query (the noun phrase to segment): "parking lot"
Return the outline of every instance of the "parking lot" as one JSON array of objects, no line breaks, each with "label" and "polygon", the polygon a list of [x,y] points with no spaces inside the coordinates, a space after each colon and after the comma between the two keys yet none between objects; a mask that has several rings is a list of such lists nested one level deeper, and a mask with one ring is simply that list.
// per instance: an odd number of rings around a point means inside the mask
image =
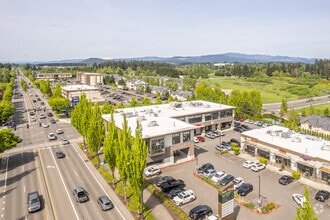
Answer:
[{"label": "parking lot", "polygon": [[[292,199],[292,194],[297,193],[304,194],[304,184],[300,181],[295,181],[287,185],[282,185],[277,182],[282,175],[291,173],[285,171],[281,171],[277,168],[270,166],[259,172],[254,172],[241,166],[246,159],[253,159],[243,152],[238,156],[231,153],[222,155],[219,155],[215,148],[216,144],[220,143],[220,141],[228,141],[232,138],[239,138],[239,133],[229,131],[222,138],[210,139],[206,138],[205,142],[198,143],[195,148],[197,159],[163,169],[162,176],[169,175],[175,178],[184,180],[186,184],[186,189],[190,189],[194,191],[197,199],[190,203],[183,205],[182,208],[187,214],[195,205],[205,204],[210,206],[214,213],[218,213],[217,208],[218,193],[216,188],[210,185],[194,175],[195,170],[205,163],[212,163],[217,171],[224,171],[228,174],[232,174],[235,177],[242,177],[244,181],[253,184],[254,190],[245,197],[246,200],[253,202],[257,204],[260,189],[260,194],[263,198],[263,204],[273,202],[280,207],[268,214],[257,214],[236,202],[234,210],[235,214],[235,219],[239,220],[254,219],[294,219],[296,215],[296,204]],[[309,187],[309,195],[311,203],[320,219],[330,219],[330,211],[329,200],[324,203],[316,201],[314,197],[318,190],[313,188]],[[150,180],[155,181],[160,177],[154,177]]]}]

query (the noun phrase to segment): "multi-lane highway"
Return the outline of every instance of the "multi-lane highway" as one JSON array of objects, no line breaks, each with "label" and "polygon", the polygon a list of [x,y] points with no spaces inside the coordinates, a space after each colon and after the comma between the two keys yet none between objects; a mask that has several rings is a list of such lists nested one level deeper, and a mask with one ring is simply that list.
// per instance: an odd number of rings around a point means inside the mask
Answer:
[{"label": "multi-lane highway", "polygon": [[[59,120],[54,116],[48,117],[46,113],[53,112],[42,95],[32,88],[25,92],[19,87],[19,79],[15,81],[15,94],[13,101],[16,110],[13,119],[16,125],[14,133],[22,138],[22,142],[15,148],[5,152],[1,155],[0,170],[0,219],[43,219],[47,220],[58,219],[134,219],[132,215],[122,203],[79,148],[77,142],[82,138],[67,120]],[[38,191],[42,202],[42,210],[34,213],[28,213],[27,204],[27,194],[34,191]],[[77,203],[73,194],[73,188],[76,186],[82,186],[88,191],[90,200],[84,203]],[[114,209],[107,211],[102,211],[96,202],[96,198],[102,195],[106,195],[114,202]],[[49,132],[54,132],[59,128],[63,130],[64,134],[57,134],[57,140],[50,141],[47,136]],[[56,159],[56,151],[60,149],[65,153],[67,157],[60,159]],[[71,143],[67,145],[63,145],[61,141],[63,137],[67,138]],[[41,102],[44,102],[45,110],[36,110],[41,106]],[[31,116],[29,112],[34,112],[36,121],[31,120]],[[57,120],[55,124],[50,123],[51,117]],[[47,123],[49,127],[40,126],[40,123]],[[45,114],[47,118],[40,118],[41,113]],[[40,98],[39,102],[36,98]]]}]

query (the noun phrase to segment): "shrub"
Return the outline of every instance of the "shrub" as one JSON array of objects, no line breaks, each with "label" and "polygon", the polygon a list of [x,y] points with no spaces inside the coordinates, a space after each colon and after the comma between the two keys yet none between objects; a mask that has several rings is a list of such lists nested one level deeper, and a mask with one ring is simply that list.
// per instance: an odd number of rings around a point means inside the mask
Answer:
[{"label": "shrub", "polygon": [[268,203],[264,206],[262,208],[262,212],[265,213],[269,212],[270,211],[276,207],[275,204],[276,203],[271,202],[269,203]]},{"label": "shrub", "polygon": [[236,146],[237,147],[234,147],[232,148],[234,152],[235,155],[239,155],[240,153],[240,148]]},{"label": "shrub", "polygon": [[229,152],[228,150],[223,150],[219,153],[224,154],[225,154]]},{"label": "shrub", "polygon": [[296,180],[300,179],[300,178],[301,175],[299,171],[292,171],[292,177]]},{"label": "shrub", "polygon": [[267,165],[268,160],[267,159],[267,158],[260,157],[259,159],[259,163],[261,163]]}]

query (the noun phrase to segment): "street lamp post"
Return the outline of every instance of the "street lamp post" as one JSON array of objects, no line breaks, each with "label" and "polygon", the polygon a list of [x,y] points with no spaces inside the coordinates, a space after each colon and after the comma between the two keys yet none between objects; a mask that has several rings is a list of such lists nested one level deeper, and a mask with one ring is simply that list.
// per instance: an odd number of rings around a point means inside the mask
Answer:
[{"label": "street lamp post", "polygon": [[258,204],[260,208],[262,204],[261,194],[260,192],[261,190],[261,177],[262,176],[258,175],[259,188],[258,192],[259,190],[258,195]]}]

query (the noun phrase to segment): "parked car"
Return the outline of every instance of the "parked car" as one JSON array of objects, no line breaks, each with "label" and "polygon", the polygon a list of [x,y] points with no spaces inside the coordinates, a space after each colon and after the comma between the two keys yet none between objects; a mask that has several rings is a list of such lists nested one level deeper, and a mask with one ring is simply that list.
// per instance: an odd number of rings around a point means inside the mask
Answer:
[{"label": "parked car", "polygon": [[323,190],[321,190],[317,192],[315,196],[315,199],[319,201],[324,202],[329,199],[330,195],[330,192]]},{"label": "parked car", "polygon": [[205,142],[205,141],[204,137],[200,136],[197,136],[197,137],[200,142]]},{"label": "parked car", "polygon": [[65,156],[64,152],[62,151],[56,151],[56,157],[59,159],[66,157]]},{"label": "parked car", "polygon": [[221,186],[225,186],[231,181],[234,179],[234,176],[230,174],[227,174],[225,177],[218,182]]},{"label": "parked car", "polygon": [[217,150],[221,152],[222,151],[227,151],[228,150],[225,146],[221,144],[222,145],[218,144],[217,144],[215,148]]},{"label": "parked car", "polygon": [[175,188],[171,190],[167,193],[167,197],[170,199],[172,199],[179,194],[179,193],[183,191],[184,190],[177,188]]},{"label": "parked car", "polygon": [[267,167],[263,164],[261,163],[257,163],[251,166],[251,168],[252,171],[258,172],[266,168]]},{"label": "parked car", "polygon": [[150,177],[155,175],[159,175],[161,172],[160,168],[157,166],[150,166],[152,167],[148,167],[144,170],[144,174],[146,177]]},{"label": "parked car", "polygon": [[80,186],[76,186],[73,191],[73,195],[75,196],[76,201],[80,203],[85,202],[89,200],[88,192],[82,187]]},{"label": "parked car", "polygon": [[219,171],[210,179],[214,182],[218,182],[219,181],[227,175],[225,172]]},{"label": "parked car", "polygon": [[207,216],[211,216],[213,213],[212,209],[207,205],[199,205],[190,210],[189,215],[190,218],[193,219],[203,219]]},{"label": "parked car", "polygon": [[101,196],[100,195],[97,199],[97,202],[100,207],[101,207],[102,211],[104,211],[112,209],[114,206],[111,200],[105,195]]},{"label": "parked car", "polygon": [[209,178],[210,178],[214,175],[216,174],[214,173],[218,172],[214,169],[207,169],[209,170],[205,170],[203,173],[203,176]]},{"label": "parked car", "polygon": [[28,193],[27,197],[28,211],[30,213],[35,212],[41,210],[41,203],[39,194],[36,190],[35,192]]},{"label": "parked car", "polygon": [[55,134],[53,133],[49,133],[48,135],[48,139],[51,140],[56,140],[57,138]]},{"label": "parked car", "polygon": [[243,183],[241,187],[238,189],[237,194],[241,196],[246,196],[249,192],[253,191],[253,185],[249,183]]},{"label": "parked car", "polygon": [[214,169],[214,167],[211,163],[207,163],[205,164],[204,164],[200,167],[198,169],[198,173],[202,173],[207,170],[210,169]]},{"label": "parked car", "polygon": [[285,185],[286,185],[292,182],[293,181],[293,177],[292,176],[284,175],[280,177],[279,182],[280,184]]},{"label": "parked car", "polygon": [[215,134],[213,132],[209,132],[205,134],[205,137],[207,137],[211,139],[212,139],[216,138]]},{"label": "parked car", "polygon": [[303,195],[299,194],[293,194],[292,196],[293,200],[297,203],[297,205],[301,206],[303,208],[304,206],[305,201],[306,203],[306,199]]},{"label": "parked car", "polygon": [[247,130],[251,130],[253,129],[249,126],[245,124],[241,124],[241,127]]},{"label": "parked car", "polygon": [[165,182],[160,185],[160,187],[162,191],[163,192],[167,193],[171,190],[175,188],[183,189],[185,186],[185,185],[184,181],[179,179],[179,180]]},{"label": "parked car", "polygon": [[173,198],[173,202],[177,205],[182,206],[182,205],[193,201],[197,198],[196,197],[193,191],[191,190],[187,190],[180,192],[178,195]]},{"label": "parked car", "polygon": [[243,167],[248,169],[251,168],[252,165],[256,164],[256,162],[248,160],[243,163]]},{"label": "parked car", "polygon": [[62,129],[57,129],[56,132],[58,134],[63,134],[64,133]]},{"label": "parked car", "polygon": [[159,186],[163,183],[169,181],[174,180],[175,179],[171,176],[163,176],[161,177],[157,180],[156,185]]},{"label": "parked car", "polygon": [[231,143],[230,142],[222,141],[221,145],[222,145],[228,150],[232,150]]},{"label": "parked car", "polygon": [[195,143],[199,143],[200,142],[198,138],[199,137],[195,137],[193,138],[194,142]]},{"label": "parked car", "polygon": [[42,127],[45,128],[49,127],[49,125],[48,124],[44,122],[45,123],[41,123]]},{"label": "parked car", "polygon": [[232,181],[234,185],[234,190],[236,190],[242,186],[244,182],[244,181],[242,177],[238,177],[232,180]]},{"label": "parked car", "polygon": [[225,135],[224,131],[220,130],[216,130],[212,132],[216,134],[219,136],[224,136]]},{"label": "parked car", "polygon": [[238,140],[234,138],[233,138],[229,141],[232,143],[237,143],[239,148],[240,146],[241,148],[241,142]]}]

